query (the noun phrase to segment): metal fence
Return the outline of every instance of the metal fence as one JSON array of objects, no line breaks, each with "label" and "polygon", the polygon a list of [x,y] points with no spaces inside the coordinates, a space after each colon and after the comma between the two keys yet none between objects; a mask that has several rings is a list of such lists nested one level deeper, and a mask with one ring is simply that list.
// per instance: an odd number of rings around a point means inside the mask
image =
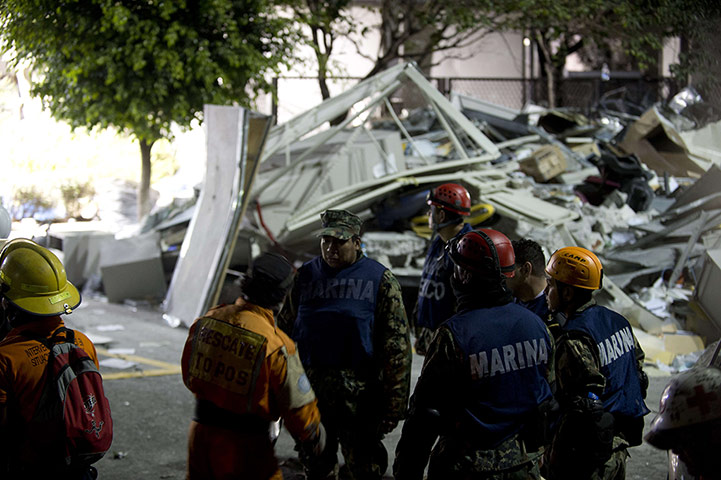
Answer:
[{"label": "metal fence", "polygon": [[[666,100],[679,91],[679,87],[672,78],[661,78],[653,81],[639,77],[622,78],[603,81],[599,78],[576,78],[570,77],[562,79],[556,103],[558,107],[575,107],[586,113],[593,111],[600,103],[621,108],[635,109],[634,113],[640,114],[656,102]],[[547,106],[547,92],[545,83],[540,79],[434,77],[429,79],[444,95],[448,96],[452,91],[493,103],[515,109],[520,109],[528,103]],[[297,114],[321,102],[317,79],[313,77],[281,77],[276,80],[278,102],[273,105],[274,113],[282,119]],[[334,77],[328,79],[331,95],[335,95],[354,85],[362,79],[355,77]],[[704,100],[714,106],[721,107],[721,88],[717,91],[705,92]]]}]

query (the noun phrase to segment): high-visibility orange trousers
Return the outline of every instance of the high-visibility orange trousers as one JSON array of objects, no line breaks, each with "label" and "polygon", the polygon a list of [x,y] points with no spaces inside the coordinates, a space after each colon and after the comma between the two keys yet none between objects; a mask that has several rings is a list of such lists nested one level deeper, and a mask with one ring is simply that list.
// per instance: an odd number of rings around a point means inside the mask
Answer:
[{"label": "high-visibility orange trousers", "polygon": [[215,426],[205,425],[192,421],[189,430],[187,480],[234,480],[238,479],[251,480],[282,480],[282,475],[268,434],[256,434],[240,433]]}]

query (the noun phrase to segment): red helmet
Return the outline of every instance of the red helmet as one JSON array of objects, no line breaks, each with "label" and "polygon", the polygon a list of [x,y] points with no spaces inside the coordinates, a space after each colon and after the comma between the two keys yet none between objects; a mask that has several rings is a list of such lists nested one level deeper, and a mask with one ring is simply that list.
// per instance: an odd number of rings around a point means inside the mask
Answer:
[{"label": "red helmet", "polygon": [[446,183],[435,188],[430,191],[427,202],[428,205],[435,205],[446,210],[465,216],[470,215],[471,205],[471,200],[470,195],[464,187],[458,184],[452,183]]},{"label": "red helmet", "polygon": [[468,232],[458,240],[453,242],[450,247],[452,260],[458,265],[473,272],[496,271],[509,278],[514,277],[515,256],[511,241],[501,232],[490,229],[481,229]]}]

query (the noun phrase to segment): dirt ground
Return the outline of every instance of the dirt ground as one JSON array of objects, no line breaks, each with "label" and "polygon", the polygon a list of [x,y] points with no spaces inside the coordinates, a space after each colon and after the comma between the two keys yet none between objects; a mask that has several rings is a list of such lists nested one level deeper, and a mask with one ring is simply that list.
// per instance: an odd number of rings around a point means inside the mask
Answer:
[{"label": "dirt ground", "polygon": [[[106,348],[132,349],[134,357],[125,357],[136,361],[134,366],[123,369],[102,366],[101,370],[105,376],[122,374],[125,378],[107,378],[104,383],[114,417],[114,439],[111,451],[97,465],[102,480],[153,479],[183,479],[186,459],[187,430],[193,411],[193,398],[184,386],[180,374],[162,374],[163,369],[168,370],[165,364],[178,365],[187,332],[185,328],[172,328],[165,323],[157,310],[109,303],[90,298],[68,318],[68,325],[88,333]],[[666,478],[666,454],[645,444],[632,449],[627,468],[627,479],[662,480]],[[303,478],[297,462],[292,440],[283,430],[275,448],[286,478]],[[658,409],[659,397],[669,377],[654,369],[648,369],[651,381],[647,403],[652,412],[646,419],[648,425]],[[384,440],[391,460],[400,432],[398,428]],[[413,378],[419,375],[423,357],[415,356]],[[101,360],[112,357],[101,355]],[[392,478],[388,469],[386,478]]]}]

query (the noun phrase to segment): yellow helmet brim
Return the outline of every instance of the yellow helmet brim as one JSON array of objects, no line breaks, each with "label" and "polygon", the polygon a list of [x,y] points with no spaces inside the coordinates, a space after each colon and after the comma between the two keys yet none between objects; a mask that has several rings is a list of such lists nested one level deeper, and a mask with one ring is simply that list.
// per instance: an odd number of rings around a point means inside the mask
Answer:
[{"label": "yellow helmet brim", "polygon": [[5,297],[16,307],[28,313],[39,316],[52,316],[70,313],[81,304],[82,300],[81,294],[73,284],[68,281],[63,289],[49,296],[45,295],[32,295],[22,291],[12,290],[5,293]]}]

